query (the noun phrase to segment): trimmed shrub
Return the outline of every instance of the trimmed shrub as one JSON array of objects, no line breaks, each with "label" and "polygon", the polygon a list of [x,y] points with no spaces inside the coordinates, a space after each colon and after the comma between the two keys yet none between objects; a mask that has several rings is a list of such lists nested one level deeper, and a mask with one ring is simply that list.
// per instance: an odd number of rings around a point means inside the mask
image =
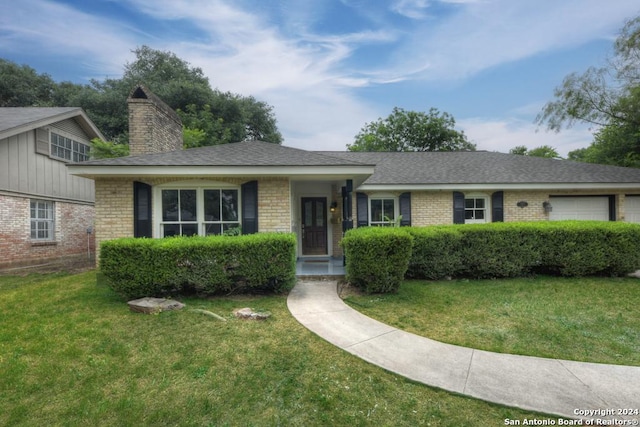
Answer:
[{"label": "trimmed shrub", "polygon": [[528,229],[520,224],[493,223],[487,224],[468,225],[459,229],[461,235],[460,256],[462,265],[457,275],[474,278],[494,278],[515,277],[527,275],[540,260],[540,256],[534,233],[527,232]]},{"label": "trimmed shrub", "polygon": [[347,232],[341,243],[344,249],[346,258],[346,279],[355,286],[369,293],[375,293],[396,292],[405,276],[408,267],[412,249],[412,236],[402,228],[388,227],[364,227],[351,230]]},{"label": "trimmed shrub", "polygon": [[462,235],[457,227],[447,226],[434,226],[432,227],[408,227],[404,228],[413,238],[413,248],[406,276],[410,278],[421,278],[435,280],[449,277],[462,269],[461,249],[462,245]]},{"label": "trimmed shrub", "polygon": [[560,221],[554,222],[503,223],[441,226],[424,228],[414,228],[408,231],[414,236],[413,250],[407,276],[413,278],[438,279],[449,277],[494,278],[524,276],[535,273],[571,276],[605,275],[618,276],[640,269],[640,254],[636,246],[640,239],[640,225],[617,222],[583,221]]},{"label": "trimmed shrub", "polygon": [[290,233],[261,233],[234,237],[219,236],[199,237],[175,237],[163,239],[146,239],[126,238],[102,242],[99,268],[116,292],[129,299],[147,296],[160,296],[190,292],[208,295],[246,291],[262,291],[283,292],[291,289],[295,281],[296,245],[295,235]]}]

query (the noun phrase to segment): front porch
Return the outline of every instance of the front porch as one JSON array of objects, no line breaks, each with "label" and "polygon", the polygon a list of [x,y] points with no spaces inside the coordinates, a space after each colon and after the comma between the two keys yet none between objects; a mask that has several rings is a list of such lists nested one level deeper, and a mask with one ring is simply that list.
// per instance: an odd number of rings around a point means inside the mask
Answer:
[{"label": "front porch", "polygon": [[337,258],[333,257],[322,257],[320,258],[298,258],[296,264],[296,275],[300,277],[315,276],[325,276],[344,277],[345,273],[345,269],[342,257]]}]

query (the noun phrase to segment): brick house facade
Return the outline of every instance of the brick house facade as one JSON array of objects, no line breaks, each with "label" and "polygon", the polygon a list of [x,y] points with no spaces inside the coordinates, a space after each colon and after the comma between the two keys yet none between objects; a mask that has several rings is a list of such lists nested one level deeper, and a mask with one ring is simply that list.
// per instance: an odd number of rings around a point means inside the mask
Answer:
[{"label": "brick house facade", "polygon": [[294,232],[298,239],[298,256],[303,257],[342,257],[340,241],[345,231],[352,227],[396,224],[421,226],[502,221],[542,221],[572,218],[585,219],[640,221],[640,170],[487,152],[377,153],[307,151],[258,141],[250,141],[184,150],[179,134],[180,123],[164,104],[143,86],[133,90],[129,100],[131,149],[137,155],[126,158],[92,161],[69,166],[73,175],[94,179],[96,191],[96,243],[119,237],[142,236],[155,238],[179,234],[221,234],[232,228],[241,228],[243,233],[264,232]]},{"label": "brick house facade", "polygon": [[92,138],[104,138],[80,108],[0,108],[0,269],[63,262],[85,261],[95,256],[94,219],[94,184],[92,180],[70,175],[65,167],[68,163],[88,160]]}]

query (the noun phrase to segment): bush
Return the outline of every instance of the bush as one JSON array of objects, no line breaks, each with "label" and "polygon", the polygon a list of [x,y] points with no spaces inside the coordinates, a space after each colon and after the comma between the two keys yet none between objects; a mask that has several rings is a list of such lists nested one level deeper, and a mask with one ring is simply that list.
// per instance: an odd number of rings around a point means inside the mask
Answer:
[{"label": "bush", "polygon": [[129,299],[150,296],[160,296],[191,292],[208,295],[244,291],[264,291],[283,292],[291,289],[295,281],[296,239],[294,234],[261,233],[234,237],[219,236],[199,237],[177,237],[162,239],[144,239],[128,238],[106,241],[101,244],[100,269],[116,292]]},{"label": "bush", "polygon": [[347,231],[341,243],[344,249],[346,258],[346,278],[349,282],[368,293],[396,292],[407,271],[411,254],[413,237],[402,228],[384,227],[364,227]]},{"label": "bush", "polygon": [[434,280],[445,278],[451,276],[462,268],[461,250],[462,242],[462,235],[457,227],[446,226],[436,226],[432,227],[408,227],[403,229],[410,233],[413,238],[413,248],[406,276],[409,278],[420,278]]},{"label": "bush", "polygon": [[409,231],[414,237],[413,250],[407,276],[412,278],[439,279],[447,277],[492,278],[525,276],[534,273],[539,273],[570,276],[607,275],[617,276],[626,274],[640,268],[640,255],[635,247],[640,238],[640,226],[628,223],[588,221],[560,221],[554,222],[503,223],[443,226],[423,228],[414,228]]}]

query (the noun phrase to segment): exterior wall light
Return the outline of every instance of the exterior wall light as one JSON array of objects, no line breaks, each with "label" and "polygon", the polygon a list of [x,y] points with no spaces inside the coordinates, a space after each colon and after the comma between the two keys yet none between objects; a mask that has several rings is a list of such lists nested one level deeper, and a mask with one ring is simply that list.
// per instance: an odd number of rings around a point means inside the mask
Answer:
[{"label": "exterior wall light", "polygon": [[337,207],[337,202],[335,201],[333,201],[330,206],[330,212],[333,213],[336,211]]},{"label": "exterior wall light", "polygon": [[553,209],[553,208],[550,202],[546,201],[542,203],[542,205],[545,212],[548,213],[552,211]]}]

